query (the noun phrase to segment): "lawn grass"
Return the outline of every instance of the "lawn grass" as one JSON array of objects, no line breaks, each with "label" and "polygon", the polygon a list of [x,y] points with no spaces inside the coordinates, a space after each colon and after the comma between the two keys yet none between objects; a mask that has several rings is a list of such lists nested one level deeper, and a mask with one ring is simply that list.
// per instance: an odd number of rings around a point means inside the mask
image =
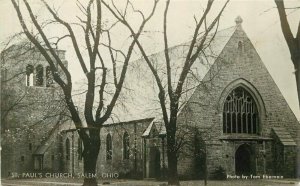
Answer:
[{"label": "lawn grass", "polygon": [[[300,186],[299,180],[291,179],[280,179],[276,180],[272,179],[261,179],[243,180],[224,180],[220,181],[214,180],[208,180],[207,185],[210,186],[275,186]],[[68,186],[73,185],[80,185],[83,183],[83,179],[75,178],[74,179],[70,178],[54,179],[56,178],[39,178],[35,179],[2,179],[1,181],[3,186],[13,184],[31,185],[33,186],[38,185],[40,186],[57,185],[61,186],[64,185]],[[167,186],[167,181],[145,180],[136,180],[114,179],[98,179],[98,184],[101,185],[105,184],[106,185],[134,186]],[[190,181],[180,181],[181,186],[204,186],[204,180],[192,180]]]}]

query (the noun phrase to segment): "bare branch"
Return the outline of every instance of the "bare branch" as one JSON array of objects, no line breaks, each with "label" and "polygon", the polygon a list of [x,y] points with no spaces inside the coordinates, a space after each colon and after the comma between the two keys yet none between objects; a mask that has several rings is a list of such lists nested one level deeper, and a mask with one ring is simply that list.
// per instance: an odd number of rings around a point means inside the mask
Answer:
[{"label": "bare branch", "polygon": [[[110,47],[108,47],[110,54],[111,59],[113,66],[113,77],[115,86],[117,86],[117,82],[116,67],[116,59],[115,61],[111,45],[111,37],[109,32],[107,32],[109,44],[108,46]],[[125,60],[126,58],[124,54]]]},{"label": "bare branch", "polygon": [[128,1],[133,11],[141,15],[142,19],[145,20],[145,17],[143,13],[139,10],[135,9],[132,3],[130,2],[132,1]]},{"label": "bare branch", "polygon": [[211,7],[213,3],[213,0],[209,0],[207,3],[207,6],[200,20],[196,26],[193,36],[193,38],[189,48],[188,55],[187,53],[185,64],[187,64],[188,63],[193,50],[197,40],[197,36],[199,32],[201,26],[207,15],[210,10]]},{"label": "bare branch", "polygon": [[126,17],[127,13],[128,6],[130,2],[131,1],[127,0],[126,3],[125,10],[124,11],[124,15],[122,16]]},{"label": "bare branch", "polygon": [[[288,46],[291,53],[292,59],[295,54],[294,55],[294,51],[298,51],[299,52],[297,49],[297,45],[291,30],[288,22],[287,17],[285,10],[284,1],[282,0],[275,0],[275,2],[277,6],[278,11],[280,19],[281,25],[282,30],[283,34]],[[295,65],[296,65],[294,60],[292,60],[294,64]]]},{"label": "bare branch", "polygon": [[[90,8],[91,10],[91,5],[93,2],[93,0],[90,0],[88,4],[87,11],[87,18],[85,30],[85,38],[86,44],[90,58],[92,57],[92,49],[89,37],[89,33],[92,28],[91,27],[91,13]],[[90,68],[92,68],[91,66]],[[91,62],[91,59],[90,60]]]},{"label": "bare branch", "polygon": [[11,0],[16,11],[18,15],[19,20],[23,29],[25,34],[32,43],[37,47],[48,62],[50,65],[52,70],[52,74],[54,78],[60,86],[61,86],[64,90],[66,86],[65,82],[54,72],[57,72],[57,68],[55,67],[54,63],[51,58],[48,54],[48,53],[42,46],[28,30],[28,29],[22,15],[20,10],[19,7],[15,1],[16,0]]},{"label": "bare branch", "polygon": [[[192,44],[190,45],[190,49],[186,58],[186,60],[181,74],[178,81],[176,89],[175,94],[180,95],[181,90],[182,92],[182,87],[185,79],[187,75],[188,71],[193,64],[200,52],[203,48],[203,46],[206,40],[207,36],[214,27],[218,22],[223,12],[229,1],[230,0],[227,0],[223,6],[219,13],[213,21],[205,32],[201,39],[200,43],[197,47],[197,49],[195,53],[193,55],[192,52],[194,47],[196,43],[198,33],[200,28],[199,25],[199,23],[201,27],[202,22],[204,21],[206,17],[208,12],[204,14],[196,28],[194,33],[194,37],[192,41]],[[209,5],[206,7],[210,9],[211,5],[207,4]],[[191,47],[192,45],[193,47],[192,49]],[[206,9],[205,12],[207,11]]]},{"label": "bare branch", "polygon": [[114,0],[111,0],[112,4],[114,8],[120,16],[124,19],[125,18],[123,14],[122,16],[122,14],[116,6]]},{"label": "bare branch", "polygon": [[124,52],[111,46],[104,43],[101,43],[100,46],[103,46],[109,49],[109,48],[113,51],[117,53],[120,53],[125,59],[126,57],[126,56]]},{"label": "bare branch", "polygon": [[50,7],[45,1],[46,0],[42,0],[42,1],[45,5],[50,13],[51,13],[55,20],[56,20],[60,23],[66,27],[70,34],[73,45],[73,47],[76,53],[77,57],[78,58],[82,69],[85,74],[89,73],[88,72],[84,61],[80,51],[78,45],[75,35],[70,25],[57,16],[57,15]]},{"label": "bare branch", "polygon": [[79,0],[75,0],[78,2],[76,4],[77,6],[83,14],[87,16],[87,10],[82,4]]},{"label": "bare branch", "polygon": [[[150,19],[153,15],[156,8],[157,2],[158,1],[155,1],[151,14],[143,21],[139,28],[138,32],[135,34],[133,30],[131,29],[132,30],[133,40],[129,47],[124,63],[120,76],[118,83],[116,87],[116,90],[113,97],[110,102],[110,103],[107,107],[106,113],[102,116],[104,117],[99,118],[98,122],[102,123],[101,122],[101,120],[107,120],[109,117],[120,93],[123,83],[124,83],[125,75],[127,71],[128,64],[133,50],[134,45],[138,42],[138,39],[145,25]],[[125,18],[121,16],[120,18],[117,13],[107,4],[108,3],[102,2],[105,7],[121,22],[126,25],[127,25],[131,28]],[[117,12],[119,12],[118,9]]]},{"label": "bare branch", "polygon": [[173,96],[172,79],[170,63],[169,50],[167,34],[167,15],[170,2],[170,0],[167,0],[165,9],[164,14],[164,20],[163,25],[164,29],[163,33],[164,37],[164,51],[166,63],[167,73],[168,93],[172,98]]},{"label": "bare branch", "polygon": [[296,36],[296,37],[298,40],[298,46],[300,46],[300,21],[299,19],[298,30]]},{"label": "bare branch", "polygon": [[[63,87],[66,91],[66,88],[70,89],[67,91],[71,91],[72,87],[71,75],[70,74],[66,67],[60,59],[57,54],[51,46],[48,39],[47,38],[42,29],[38,23],[35,16],[34,16],[30,6],[27,1],[28,0],[23,0],[25,4],[30,16],[33,23],[37,29],[38,31],[41,35],[47,47],[51,54],[55,59],[58,64],[59,64],[67,78],[67,86]],[[58,70],[54,68],[54,65],[52,61],[51,60],[52,64],[51,63],[50,66],[53,70],[54,71]]]},{"label": "bare branch", "polygon": [[57,49],[58,47],[58,43],[62,40],[68,37],[70,37],[70,35],[65,35],[63,36],[58,38],[56,42],[55,43]]}]

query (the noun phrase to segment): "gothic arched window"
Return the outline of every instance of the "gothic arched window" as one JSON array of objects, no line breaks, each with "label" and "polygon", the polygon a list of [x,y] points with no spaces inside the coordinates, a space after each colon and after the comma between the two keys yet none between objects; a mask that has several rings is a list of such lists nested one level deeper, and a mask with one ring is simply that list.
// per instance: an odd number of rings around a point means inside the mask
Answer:
[{"label": "gothic arched window", "polygon": [[66,159],[69,160],[70,160],[70,142],[68,138],[67,137],[65,146],[66,150]]},{"label": "gothic arched window", "polygon": [[33,73],[34,69],[32,65],[27,65],[26,70],[26,86],[33,86]]},{"label": "gothic arched window", "polygon": [[254,134],[258,133],[259,119],[258,120],[259,117],[257,107],[255,102],[251,95],[244,88],[240,87],[239,87],[235,89],[228,95],[228,96],[225,101],[223,111],[223,133],[241,133]]},{"label": "gothic arched window", "polygon": [[42,65],[38,65],[36,68],[36,86],[43,86],[44,79],[43,75],[44,77],[44,72],[43,67]]},{"label": "gothic arched window", "polygon": [[53,80],[50,67],[48,65],[46,68],[46,86],[49,87],[52,83],[53,85]]},{"label": "gothic arched window", "polygon": [[129,151],[130,153],[129,148],[130,150],[129,146],[130,148],[129,143],[129,136],[127,132],[125,132],[123,136],[123,159],[129,159]]},{"label": "gothic arched window", "polygon": [[112,158],[112,139],[110,134],[108,134],[106,138],[106,158],[107,160],[111,160]]},{"label": "gothic arched window", "polygon": [[82,141],[79,137],[78,140],[78,160],[82,160]]}]

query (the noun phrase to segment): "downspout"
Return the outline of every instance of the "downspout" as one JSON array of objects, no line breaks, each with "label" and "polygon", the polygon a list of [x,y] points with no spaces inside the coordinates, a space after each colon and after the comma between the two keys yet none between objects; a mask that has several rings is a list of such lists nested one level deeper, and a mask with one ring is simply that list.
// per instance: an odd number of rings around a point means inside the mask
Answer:
[{"label": "downspout", "polygon": [[266,152],[265,141],[263,141],[263,151],[264,165],[264,174],[266,174],[266,155],[265,157]]},{"label": "downspout", "polygon": [[136,145],[137,137],[137,133],[136,135],[137,131],[137,125],[136,127],[137,123],[134,123],[134,136],[135,134],[134,141],[134,167],[135,175],[137,175],[137,143]]},{"label": "downspout", "polygon": [[74,147],[74,131],[72,131],[72,174],[74,175],[75,174],[74,167],[74,154],[75,156]]},{"label": "downspout", "polygon": [[143,138],[143,150],[144,148],[143,157],[143,166],[144,164],[143,169],[143,173],[145,179],[147,177],[146,168],[146,157],[147,159],[146,154],[146,138]]}]

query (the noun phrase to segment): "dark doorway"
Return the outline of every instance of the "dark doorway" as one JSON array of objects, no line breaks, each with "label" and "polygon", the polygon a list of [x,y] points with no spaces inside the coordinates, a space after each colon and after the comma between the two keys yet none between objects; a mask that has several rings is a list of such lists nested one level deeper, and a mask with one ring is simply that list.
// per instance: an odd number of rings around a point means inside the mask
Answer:
[{"label": "dark doorway", "polygon": [[149,156],[150,154],[149,169],[149,178],[159,178],[160,176],[160,152],[158,148],[156,147],[151,147],[150,149]]},{"label": "dark doorway", "polygon": [[245,144],[243,144],[236,150],[235,157],[235,165],[236,175],[247,175],[254,174],[253,169],[254,171],[254,167],[253,156],[251,152],[251,148],[249,145]]},{"label": "dark doorway", "polygon": [[43,168],[43,155],[33,155],[34,157],[34,170],[42,170]]}]

